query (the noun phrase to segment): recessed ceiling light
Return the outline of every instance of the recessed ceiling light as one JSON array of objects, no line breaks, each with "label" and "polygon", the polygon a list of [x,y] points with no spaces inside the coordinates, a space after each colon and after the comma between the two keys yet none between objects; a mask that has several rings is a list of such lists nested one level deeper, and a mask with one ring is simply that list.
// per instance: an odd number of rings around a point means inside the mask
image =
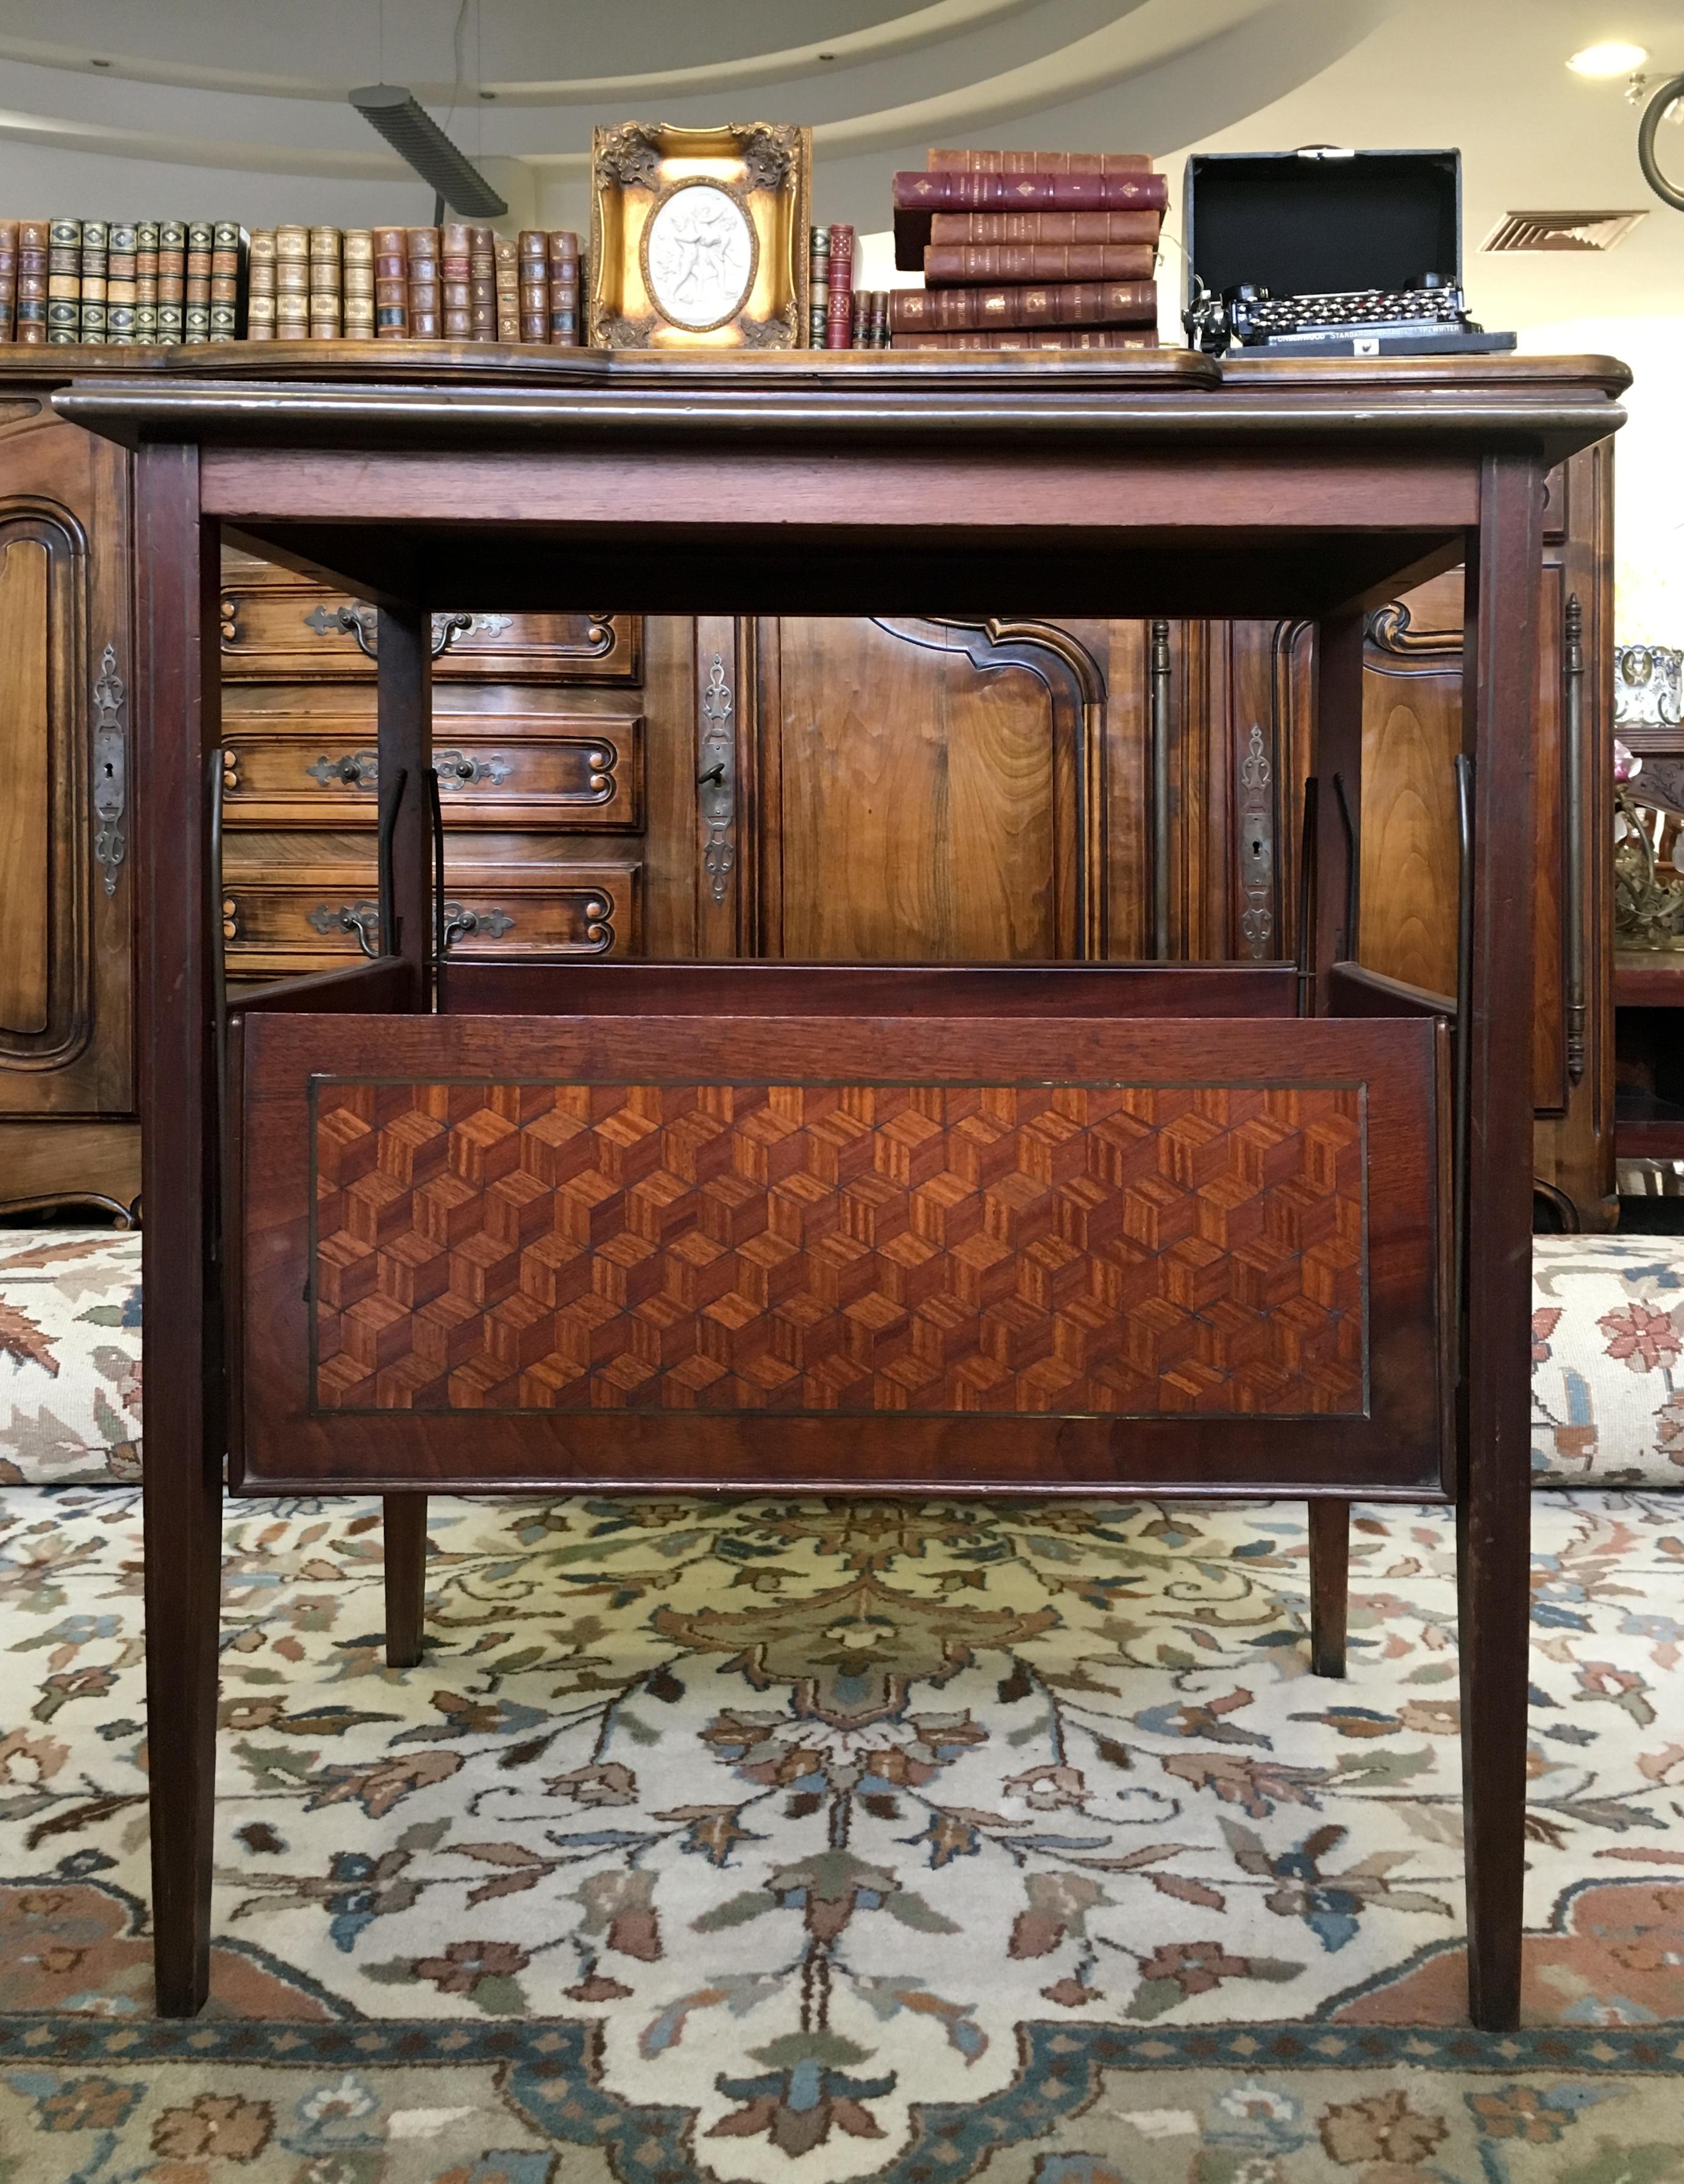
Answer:
[{"label": "recessed ceiling light", "polygon": [[1640,69],[1648,58],[1647,49],[1629,42],[1609,41],[1586,47],[1570,56],[1566,64],[1572,71],[1592,78],[1611,78]]}]

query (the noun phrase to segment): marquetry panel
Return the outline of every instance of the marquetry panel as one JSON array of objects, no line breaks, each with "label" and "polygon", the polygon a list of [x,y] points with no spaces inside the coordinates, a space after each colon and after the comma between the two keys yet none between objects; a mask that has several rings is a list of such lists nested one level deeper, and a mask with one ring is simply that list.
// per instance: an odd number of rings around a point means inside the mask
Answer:
[{"label": "marquetry panel", "polygon": [[365,1410],[969,1414],[1030,1417],[1360,1416],[1367,1405],[1364,1110],[1361,1086],[1304,1084],[327,1082],[315,1086],[315,1399],[317,1412]]},{"label": "marquetry panel", "polygon": [[[446,826],[517,827],[526,831],[629,832],[643,826],[643,719],[626,715],[544,713],[437,718],[433,751]],[[354,716],[245,721],[224,744],[225,822],[230,826],[326,828],[375,827],[377,810],[378,764],[373,719]]]}]

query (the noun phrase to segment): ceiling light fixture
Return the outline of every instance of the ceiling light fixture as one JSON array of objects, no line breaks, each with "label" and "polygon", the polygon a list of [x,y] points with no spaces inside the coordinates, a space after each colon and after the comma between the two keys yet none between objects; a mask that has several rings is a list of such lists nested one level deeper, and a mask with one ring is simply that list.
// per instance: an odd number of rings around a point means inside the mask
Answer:
[{"label": "ceiling light fixture", "polygon": [[350,91],[349,101],[402,157],[443,203],[458,214],[471,219],[493,220],[507,214],[507,203],[406,88],[378,83]]},{"label": "ceiling light fixture", "polygon": [[1640,69],[1648,58],[1648,50],[1632,42],[1609,41],[1591,45],[1571,54],[1566,64],[1569,69],[1586,77],[1598,79],[1614,78]]}]

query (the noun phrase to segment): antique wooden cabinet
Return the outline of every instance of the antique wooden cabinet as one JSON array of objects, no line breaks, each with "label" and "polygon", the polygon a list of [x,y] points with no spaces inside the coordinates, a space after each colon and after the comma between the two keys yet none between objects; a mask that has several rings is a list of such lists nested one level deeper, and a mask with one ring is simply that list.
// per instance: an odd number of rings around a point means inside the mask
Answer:
[{"label": "antique wooden cabinet", "polygon": [[[1316,682],[1311,631],[1300,623],[648,616],[611,600],[616,611],[435,616],[434,694],[451,955],[464,959],[760,956],[844,960],[1270,959],[1295,948],[1298,876],[1289,853]],[[70,1196],[129,1206],[137,1191],[124,781],[132,576],[126,455],[53,415],[44,398],[64,365],[14,351],[0,421],[0,1208]],[[234,986],[348,962],[376,944],[374,613],[365,604],[233,551],[221,571],[223,941]],[[1600,446],[1551,477],[1537,691],[1541,744],[1535,1073],[1539,1187],[1564,1225],[1604,1226],[1614,1217],[1606,845],[1611,678],[1611,451]],[[1371,967],[1439,991],[1454,989],[1457,844],[1451,760],[1459,739],[1464,663],[1459,572],[1370,616],[1366,655],[1361,957]],[[1564,622],[1569,599],[1580,602],[1579,732],[1570,739]]]}]

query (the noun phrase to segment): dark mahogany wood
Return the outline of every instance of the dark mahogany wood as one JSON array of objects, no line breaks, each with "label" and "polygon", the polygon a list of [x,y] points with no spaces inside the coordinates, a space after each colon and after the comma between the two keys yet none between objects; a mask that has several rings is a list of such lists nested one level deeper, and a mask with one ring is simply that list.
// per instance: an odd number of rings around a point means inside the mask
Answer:
[{"label": "dark mahogany wood", "polygon": [[595,966],[449,963],[441,977],[440,1007],[450,1015],[709,1014],[1076,1016],[1104,1017],[1286,1017],[1294,1014],[1296,973],[1291,965],[872,965],[769,961],[706,964],[613,961]]},{"label": "dark mahogany wood", "polygon": [[1529,1631],[1530,1355],[1531,1188],[1532,801],[1536,760],[1531,720],[1542,510],[1542,476],[1536,460],[1507,454],[1487,457],[1481,471],[1481,519],[1469,562],[1464,737],[1475,766],[1472,987],[1465,1036],[1471,1127],[1464,1242],[1464,1423],[1457,1490],[1464,1766],[1467,1791],[1470,2003],[1475,2023],[1492,2027],[1515,2023],[1520,2006]]},{"label": "dark mahogany wood", "polygon": [[[156,1923],[162,2006],[195,2008],[206,1965],[220,1406],[202,760],[217,730],[214,666],[204,666],[219,518],[286,565],[340,583],[382,606],[382,767],[426,747],[420,608],[542,609],[589,597],[680,612],[973,615],[990,599],[1026,616],[1308,616],[1322,621],[1319,1003],[1379,994],[1332,975],[1347,909],[1335,771],[1359,824],[1358,613],[1460,561],[1469,568],[1464,736],[1477,766],[1472,994],[1461,1037],[1470,1098],[1460,1328],[1447,1260],[1448,1028],[1408,1012],[1280,1021],[1277,983],[1251,986],[1275,1022],[1062,1006],[1050,979],[1046,1014],[978,1014],[919,992],[919,1017],[657,1014],[415,1016],[248,1012],[230,1044],[243,1091],[234,1276],[247,1301],[231,1440],[235,1478],[261,1491],[352,1485],[419,1497],[431,1485],[813,1486],[1071,1492],[1121,1484],[1185,1493],[1426,1496],[1444,1484],[1458,1502],[1472,2009],[1483,2026],[1510,2026],[1518,2013],[1526,1655],[1533,693],[1544,472],[1619,426],[1623,369],[1603,360],[1477,359],[1276,369],[1072,359],[819,360],[594,358],[465,388],[459,355],[433,357],[434,384],[314,383],[188,376],[186,366],[103,357],[55,404],[91,430],[138,447],[138,699],[149,1329],[148,1588]],[[323,1408],[303,1288],[327,1306],[311,1228],[319,1118],[354,1166],[358,1134],[389,1128],[393,1182],[406,1128],[424,1164],[441,1106],[490,1277],[458,1288],[471,1357],[506,1338],[527,1208],[559,1194],[525,1148],[568,1084],[621,1087],[632,1150],[666,1085],[759,1087],[761,1138],[743,1133],[740,1176],[766,1223],[787,1121],[767,1091],[808,1072],[932,1102],[918,1120],[952,1136],[956,1087],[990,1086],[1015,1099],[1148,1087],[1154,1162],[1216,1223],[1199,1137],[1165,1121],[1165,1086],[1196,1079],[1208,1104],[1265,1084],[1335,1141],[1349,1135],[1341,1098],[1362,1085],[1368,1190],[1368,1401],[1359,1410],[1124,1416],[828,1414]],[[416,1340],[425,1308],[376,1264],[395,1346]],[[407,956],[421,900],[413,869],[399,887]],[[1463,1394],[1453,1437],[1446,1422],[1458,1359]]]},{"label": "dark mahogany wood", "polygon": [[[1113,1484],[1137,1490],[1435,1492],[1449,1444],[1447,1355],[1440,1350],[1444,1033],[1426,1022],[683,1016],[599,1018],[256,1017],[245,1022],[241,1225],[248,1243],[243,1401],[234,1474],[248,1490],[570,1483],[663,1489],[688,1476],[737,1488],[811,1480],[978,1492],[1015,1477],[1050,1492]],[[1366,1348],[1298,1382],[1269,1375],[1269,1314],[1290,1306],[1308,1362],[1342,1310],[1366,1318]],[[934,1309],[956,1370],[979,1340],[978,1379],[931,1396],[917,1324]],[[696,1356],[723,1356],[738,1378],[723,1405],[689,1379]],[[813,1379],[739,1384],[758,1357],[797,1358]],[[1086,1357],[1101,1380],[1038,1380],[1036,1362]],[[1001,1395],[983,1355],[1029,1373]],[[607,1378],[569,1375],[576,1340]],[[865,1312],[856,1343],[827,1313]],[[1084,1296],[1115,1297],[1095,1323]],[[1000,1319],[967,1334],[967,1311]]]},{"label": "dark mahogany wood", "polygon": [[386,1620],[385,1642],[387,1665],[395,1668],[414,1667],[421,1661],[424,1642],[427,1497],[422,1493],[387,1495],[382,1501],[382,1534]]},{"label": "dark mahogany wood", "polygon": [[219,1189],[209,951],[211,913],[204,758],[217,740],[218,667],[215,645],[201,646],[201,630],[215,628],[218,555],[215,526],[200,517],[197,449],[165,445],[144,450],[137,471],[137,565],[142,573],[137,627],[137,876],[139,894],[142,1109],[150,1121],[142,1140],[142,1284],[150,1304],[147,1341],[151,1375],[144,1477],[148,1743],[154,1788],[151,1842],[156,1975],[159,2008],[165,2015],[192,2014],[207,1994],[215,1770],[224,1412],[215,1210]]},{"label": "dark mahogany wood", "polygon": [[421,983],[415,966],[402,956],[390,956],[332,971],[310,974],[243,992],[231,1006],[235,1014],[265,1013],[404,1013],[416,1011],[421,1006]]},{"label": "dark mahogany wood", "polygon": [[1335,962],[1328,978],[1329,1014],[1338,1017],[1433,1017],[1453,1022],[1457,1012],[1454,999],[1369,970],[1350,961]]},{"label": "dark mahogany wood", "polygon": [[1347,1637],[1348,1607],[1348,1573],[1351,1506],[1348,1501],[1325,1499],[1309,1504],[1309,1562],[1311,1588],[1311,1663],[1313,1674],[1341,1679],[1347,1674]]},{"label": "dark mahogany wood", "polygon": [[1619,1006],[1627,1008],[1684,1008],[1684,955],[1642,956],[1628,952],[1615,956],[1614,979],[1614,1000]]}]

